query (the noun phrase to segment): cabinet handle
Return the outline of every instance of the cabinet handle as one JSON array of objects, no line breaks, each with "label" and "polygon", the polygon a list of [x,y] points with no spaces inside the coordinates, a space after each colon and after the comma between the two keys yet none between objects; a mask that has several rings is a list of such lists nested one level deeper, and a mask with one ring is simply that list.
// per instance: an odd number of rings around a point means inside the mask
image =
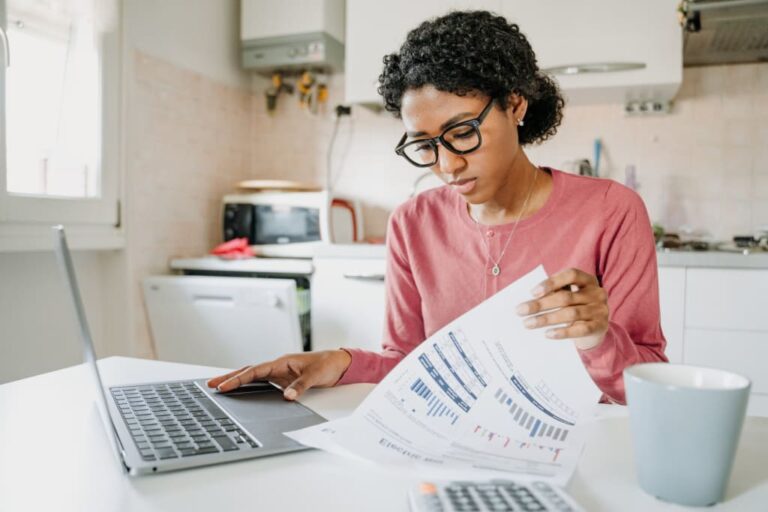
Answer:
[{"label": "cabinet handle", "polygon": [[342,275],[346,279],[356,280],[363,281],[384,281],[386,275],[377,273],[346,273]]}]

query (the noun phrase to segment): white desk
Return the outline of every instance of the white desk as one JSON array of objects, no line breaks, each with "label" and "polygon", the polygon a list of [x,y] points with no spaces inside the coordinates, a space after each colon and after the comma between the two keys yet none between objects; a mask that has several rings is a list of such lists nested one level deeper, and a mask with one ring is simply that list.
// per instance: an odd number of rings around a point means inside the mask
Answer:
[{"label": "white desk", "polygon": [[[77,366],[0,386],[0,511],[207,511],[277,510],[286,511],[407,511],[406,492],[418,480],[418,476],[317,451],[311,451],[131,479],[123,474],[110,448],[95,407],[83,394],[88,382],[84,366]],[[623,511],[686,510],[658,501],[636,487],[626,411],[618,406],[605,406],[606,417],[594,424],[587,447],[568,491],[589,511]],[[747,419],[728,494],[728,501],[708,510],[752,511],[768,509],[768,418]],[[216,374],[218,369],[125,358],[108,358],[100,363],[107,384],[124,384],[148,381],[207,377]],[[354,385],[325,390],[310,390],[303,402],[329,419],[349,414],[372,387],[368,385]]]}]

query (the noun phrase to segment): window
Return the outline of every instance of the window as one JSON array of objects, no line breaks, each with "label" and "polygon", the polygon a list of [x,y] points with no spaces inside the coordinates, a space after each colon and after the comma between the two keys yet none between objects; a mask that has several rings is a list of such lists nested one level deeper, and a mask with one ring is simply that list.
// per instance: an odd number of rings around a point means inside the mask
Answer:
[{"label": "window", "polygon": [[6,33],[8,62],[0,70],[0,186],[0,223],[54,223],[114,225],[118,219],[119,76],[118,13],[116,0],[0,0],[0,21]]}]

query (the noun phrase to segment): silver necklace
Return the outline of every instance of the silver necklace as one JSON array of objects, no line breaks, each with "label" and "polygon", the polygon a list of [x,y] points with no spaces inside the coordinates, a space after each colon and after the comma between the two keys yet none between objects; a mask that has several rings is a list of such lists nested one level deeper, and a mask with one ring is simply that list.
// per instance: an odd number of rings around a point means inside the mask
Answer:
[{"label": "silver necklace", "polygon": [[503,257],[509,244],[515,233],[521,218],[525,212],[529,201],[531,197],[538,174],[538,170],[537,170],[531,183],[528,193],[521,210],[517,217],[512,231],[508,237],[498,258],[498,260],[494,261],[491,255],[490,247],[486,239],[482,232],[479,222],[475,221],[478,230],[486,248],[487,254],[487,258],[486,262],[490,261],[494,264],[491,270],[492,276],[497,277],[501,272],[499,264]]}]

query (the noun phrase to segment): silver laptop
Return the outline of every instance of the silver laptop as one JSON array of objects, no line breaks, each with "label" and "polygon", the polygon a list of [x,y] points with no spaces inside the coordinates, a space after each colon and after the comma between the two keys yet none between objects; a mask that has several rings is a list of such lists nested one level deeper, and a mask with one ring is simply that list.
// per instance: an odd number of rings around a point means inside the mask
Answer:
[{"label": "silver laptop", "polygon": [[302,450],[307,449],[281,433],[324,422],[324,418],[298,403],[285,401],[280,390],[270,383],[257,383],[227,394],[221,394],[207,388],[205,379],[146,383],[104,388],[99,373],[96,357],[63,227],[55,225],[56,253],[67,282],[80,329],[85,361],[95,381],[96,402],[115,451],[121,463],[130,476],[181,469]]}]

